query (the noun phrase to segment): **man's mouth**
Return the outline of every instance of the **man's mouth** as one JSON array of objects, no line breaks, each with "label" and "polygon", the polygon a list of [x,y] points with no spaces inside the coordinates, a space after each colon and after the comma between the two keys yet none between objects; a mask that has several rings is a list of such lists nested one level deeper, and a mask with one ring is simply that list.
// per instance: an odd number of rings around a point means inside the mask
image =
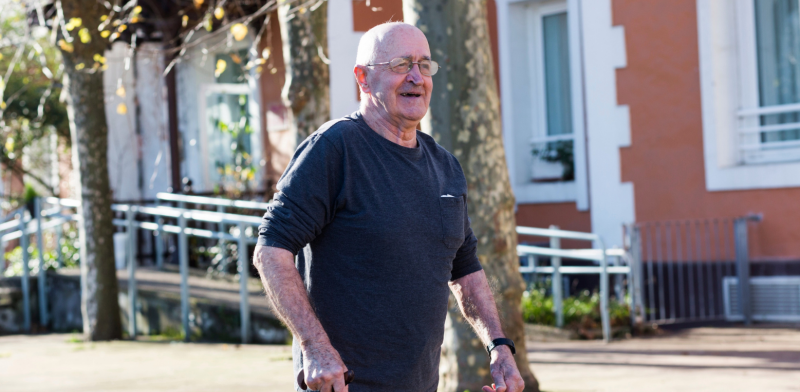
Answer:
[{"label": "man's mouth", "polygon": [[422,94],[414,93],[402,93],[399,95],[406,97],[420,97],[421,95]]}]

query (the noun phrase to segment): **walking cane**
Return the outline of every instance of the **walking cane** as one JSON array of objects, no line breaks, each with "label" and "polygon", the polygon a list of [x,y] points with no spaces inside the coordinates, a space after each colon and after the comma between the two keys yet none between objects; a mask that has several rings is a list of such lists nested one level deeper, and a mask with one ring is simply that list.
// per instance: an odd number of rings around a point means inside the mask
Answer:
[{"label": "walking cane", "polygon": [[[304,371],[305,370],[301,369],[297,376],[297,382],[301,389],[305,390],[309,389],[304,379]],[[344,373],[344,377],[345,385],[349,384],[353,381],[354,377],[354,370],[349,370]]]}]

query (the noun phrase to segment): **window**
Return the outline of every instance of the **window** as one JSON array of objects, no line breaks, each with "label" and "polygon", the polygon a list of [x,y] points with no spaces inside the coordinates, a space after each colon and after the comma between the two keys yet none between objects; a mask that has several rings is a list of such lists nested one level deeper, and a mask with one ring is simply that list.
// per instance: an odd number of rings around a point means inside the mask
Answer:
[{"label": "window", "polygon": [[[747,33],[755,35],[755,45],[756,77],[753,79],[757,85],[757,108],[740,111],[741,128],[739,148],[741,152],[739,162],[745,164],[800,160],[800,17],[798,0],[751,0],[754,31]],[[751,15],[749,7],[743,8],[742,14]],[[743,97],[743,101],[747,101],[749,97]],[[746,58],[742,61],[753,61]]]},{"label": "window", "polygon": [[184,153],[184,161],[181,167],[182,175],[192,179],[194,192],[240,191],[255,190],[263,185],[261,124],[260,107],[255,69],[249,65],[251,37],[226,45],[225,36],[211,38],[187,52],[187,60],[179,63],[177,76],[179,125]]},{"label": "window", "polygon": [[800,186],[800,111],[800,9],[800,0],[734,0],[728,1],[698,0],[697,4],[706,182],[709,191]]},{"label": "window", "polygon": [[550,14],[539,14],[537,22],[541,27],[540,35],[543,49],[540,53],[544,92],[541,104],[545,122],[544,127],[534,131],[535,136],[531,141],[532,153],[535,157],[533,161],[531,177],[531,181],[574,181],[574,156],[573,152],[574,140],[572,125],[571,91],[568,31],[566,11]]},{"label": "window", "polygon": [[205,111],[207,150],[207,170],[210,184],[221,185],[229,189],[240,184],[247,188],[254,188],[253,182],[258,162],[253,162],[253,143],[257,141],[252,133],[259,128],[253,123],[259,119],[252,113],[248,88],[226,86],[222,88],[207,88],[206,93]]},{"label": "window", "polygon": [[513,83],[502,89],[504,135],[512,184],[518,203],[540,203],[577,202],[580,210],[588,210],[588,191],[586,185],[585,152],[582,105],[580,38],[577,14],[568,9],[567,1],[528,1],[508,3],[507,19],[505,41],[500,43],[501,51],[501,69]]}]

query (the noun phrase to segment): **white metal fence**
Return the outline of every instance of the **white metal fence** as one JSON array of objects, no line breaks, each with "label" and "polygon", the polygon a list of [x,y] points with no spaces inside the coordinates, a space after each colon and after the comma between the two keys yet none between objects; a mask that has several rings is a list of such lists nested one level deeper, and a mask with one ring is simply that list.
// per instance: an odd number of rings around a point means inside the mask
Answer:
[{"label": "white metal fence", "polygon": [[[136,267],[137,242],[136,235],[139,230],[151,231],[155,233],[157,253],[157,267],[163,267],[163,236],[172,234],[177,236],[180,279],[181,311],[183,330],[186,340],[191,336],[189,320],[189,260],[188,237],[213,238],[222,241],[235,241],[238,245],[238,269],[240,277],[240,309],[242,342],[250,342],[250,317],[247,286],[249,259],[248,245],[255,244],[257,239],[255,228],[262,222],[258,216],[230,214],[223,211],[227,207],[254,209],[267,209],[267,203],[245,202],[204,197],[164,194],[159,194],[159,200],[173,201],[181,204],[210,205],[216,206],[219,211],[208,211],[159,205],[152,207],[127,204],[113,204],[111,210],[124,214],[125,219],[113,219],[113,224],[124,229],[127,234],[126,251],[128,273],[129,335],[133,338],[137,333],[136,317],[137,303]],[[60,243],[61,227],[64,222],[81,220],[76,210],[79,206],[78,200],[51,198],[35,198],[33,215],[24,209],[17,210],[14,218],[0,224],[0,249],[4,250],[7,241],[19,239],[22,252],[22,267],[21,286],[23,297],[23,330],[31,331],[29,272],[30,255],[28,250],[30,234],[36,234],[39,259],[38,284],[39,293],[46,293],[46,271],[44,259],[43,232],[52,229],[56,230],[57,243]],[[46,325],[48,321],[47,295],[39,295],[40,324]],[[216,224],[216,230],[189,227],[192,222],[203,224]],[[59,266],[63,266],[63,258],[58,247]],[[53,208],[42,210],[41,204],[51,204]]]},{"label": "white metal fence", "polygon": [[[551,274],[554,309],[557,327],[563,327],[564,323],[562,302],[563,296],[562,275],[575,274],[598,274],[600,279],[600,312],[604,341],[611,341],[611,333],[609,307],[609,280],[611,273],[618,277],[627,275],[628,293],[632,293],[634,287],[632,269],[630,265],[630,260],[623,249],[607,249],[601,237],[597,234],[560,230],[555,225],[548,229],[525,227],[517,227],[517,234],[550,238],[550,248],[527,245],[517,245],[517,254],[528,262],[520,267],[520,273],[541,274]],[[561,239],[579,240],[594,243],[595,248],[577,249],[561,249],[560,243]],[[595,262],[598,266],[561,266],[562,258],[567,259],[587,260]],[[549,257],[551,266],[538,266],[537,257]],[[620,302],[623,298],[620,280],[616,280],[617,292],[617,297]],[[628,295],[630,308],[635,309],[635,295]],[[609,258],[616,258],[614,265],[610,266],[608,262]]]}]

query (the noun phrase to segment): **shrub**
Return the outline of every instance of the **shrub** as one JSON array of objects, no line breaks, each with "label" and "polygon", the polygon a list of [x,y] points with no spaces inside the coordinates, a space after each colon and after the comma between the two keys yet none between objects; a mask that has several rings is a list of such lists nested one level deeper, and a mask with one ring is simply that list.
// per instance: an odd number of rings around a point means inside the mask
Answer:
[{"label": "shrub", "polygon": [[[587,338],[593,338],[595,334],[591,331],[601,328],[600,297],[597,292],[591,293],[587,290],[582,292],[577,296],[566,297],[562,302],[565,328],[577,331],[580,336]],[[525,322],[543,325],[556,326],[556,321],[552,296],[547,296],[545,288],[534,288],[525,292],[522,299],[522,313]],[[611,298],[609,304],[610,323],[612,327],[627,327],[630,323],[630,315],[628,305]]]}]

